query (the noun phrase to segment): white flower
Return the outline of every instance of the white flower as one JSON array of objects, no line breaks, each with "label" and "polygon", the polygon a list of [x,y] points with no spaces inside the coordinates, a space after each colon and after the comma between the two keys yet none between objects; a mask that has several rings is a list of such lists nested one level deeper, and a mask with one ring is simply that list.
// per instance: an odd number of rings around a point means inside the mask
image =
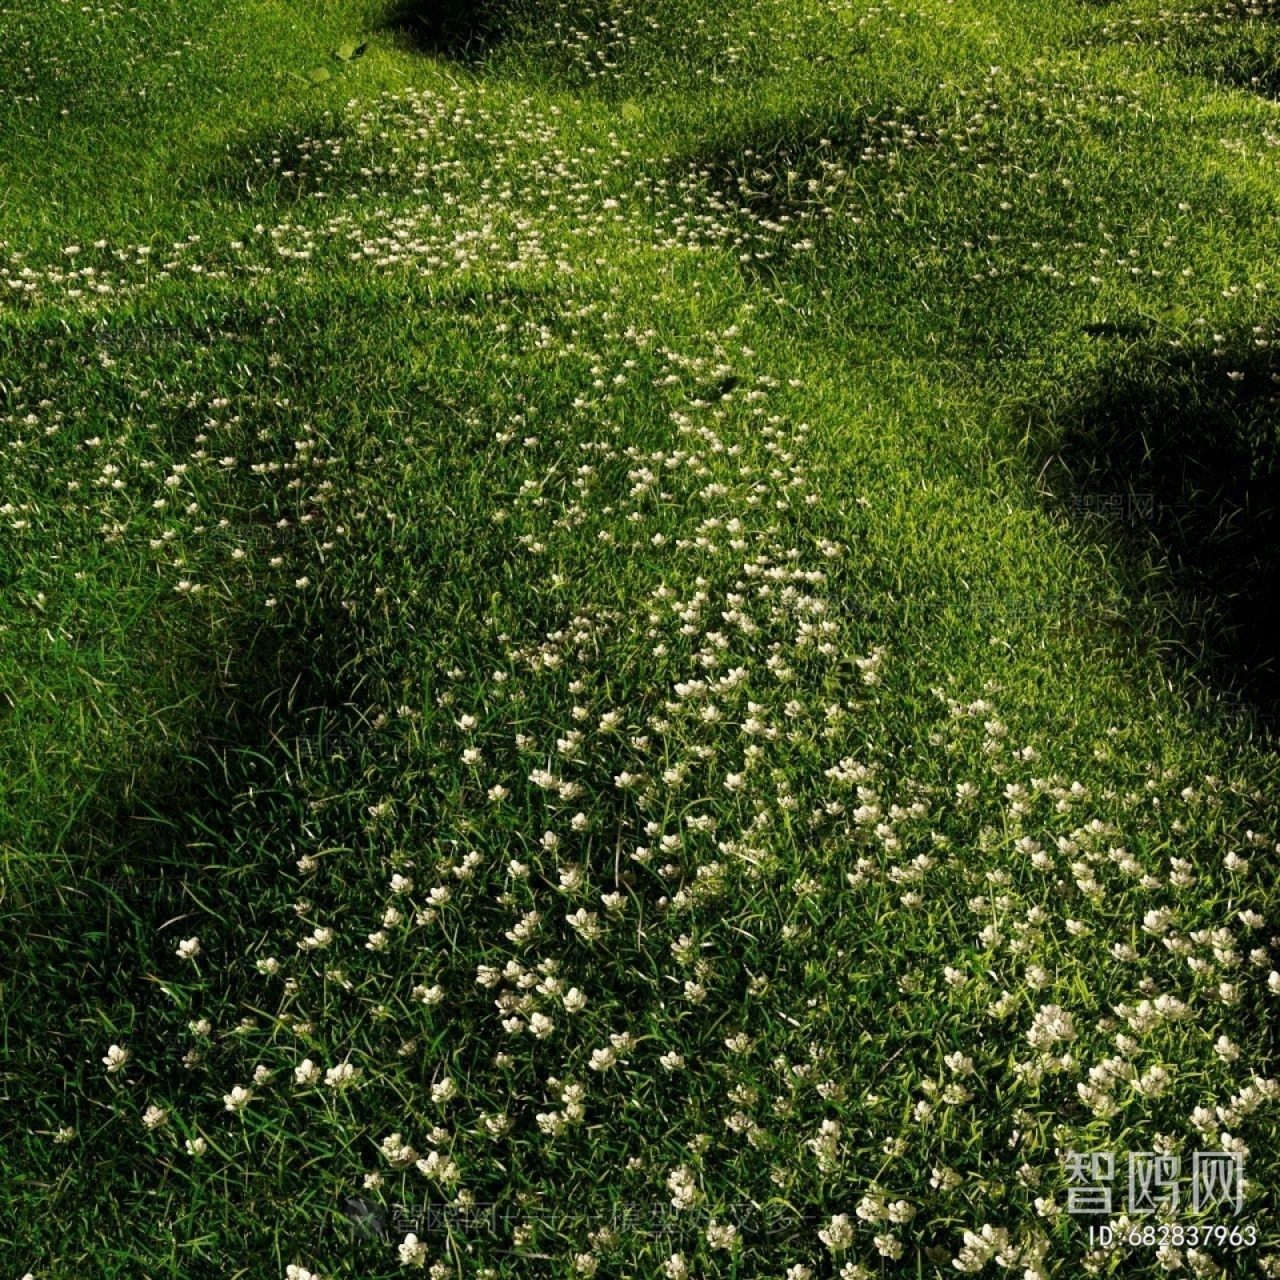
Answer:
[{"label": "white flower", "polygon": [[417,1234],[409,1233],[399,1247],[398,1252],[401,1265],[421,1268],[425,1267],[427,1252],[426,1245],[418,1240]]},{"label": "white flower", "polygon": [[291,1264],[286,1267],[286,1280],[323,1280],[318,1272],[313,1272],[301,1266]]},{"label": "white flower", "polygon": [[550,1112],[546,1113],[538,1113],[535,1118],[540,1130],[549,1137],[555,1137],[564,1129],[566,1122],[564,1115],[558,1112]]},{"label": "white flower", "polygon": [[876,1192],[872,1192],[863,1196],[856,1210],[857,1216],[865,1221],[880,1221],[886,1219],[887,1211],[883,1195]]},{"label": "white flower", "polygon": [[591,942],[601,936],[602,931],[598,921],[598,913],[586,911],[583,907],[576,912],[566,916],[566,921],[584,941]]},{"label": "white flower", "polygon": [[895,1260],[900,1259],[904,1251],[904,1247],[898,1239],[891,1234],[886,1233],[874,1236],[873,1240],[879,1253],[883,1256]]},{"label": "white flower", "polygon": [[235,1086],[229,1094],[223,1096],[226,1111],[238,1113],[252,1101],[253,1097],[252,1091],[241,1086]]},{"label": "white flower", "polygon": [[108,1075],[117,1072],[125,1066],[131,1057],[131,1051],[114,1044],[109,1047],[106,1055],[101,1060],[106,1067]]},{"label": "white flower", "polygon": [[1133,1086],[1136,1091],[1144,1096],[1157,1097],[1164,1093],[1172,1082],[1172,1077],[1169,1071],[1157,1065],[1150,1068],[1141,1078],[1134,1082]]},{"label": "white flower", "polygon": [[1027,1040],[1034,1049],[1047,1050],[1059,1041],[1073,1042],[1076,1035],[1071,1014],[1057,1005],[1047,1005],[1041,1007],[1033,1019],[1033,1024],[1027,1033]]},{"label": "white flower", "polygon": [[577,1253],[574,1260],[574,1266],[577,1273],[589,1279],[594,1275],[598,1267],[598,1258],[593,1253]]},{"label": "white flower", "polygon": [[674,1050],[666,1053],[660,1057],[659,1061],[663,1068],[669,1072],[685,1067],[685,1060],[683,1056]]},{"label": "white flower", "polygon": [[321,1076],[320,1068],[308,1057],[294,1069],[295,1079],[299,1086],[309,1086],[315,1083]]},{"label": "white flower", "polygon": [[563,1001],[566,1011],[571,1014],[581,1011],[587,1005],[587,997],[576,987],[572,987],[563,995]]},{"label": "white flower", "polygon": [[142,1122],[148,1130],[154,1130],[162,1127],[168,1122],[168,1111],[156,1105],[149,1105],[143,1114]]},{"label": "white flower", "polygon": [[829,1226],[819,1230],[818,1235],[821,1242],[834,1254],[844,1251],[850,1247],[854,1238],[854,1231],[847,1214],[832,1215]]},{"label": "white flower", "polygon": [[672,1206],[678,1210],[690,1209],[698,1204],[702,1198],[702,1194],[697,1185],[692,1171],[686,1166],[679,1166],[668,1175],[667,1182],[668,1189],[672,1192]]},{"label": "white flower", "polygon": [[452,1078],[446,1076],[431,1087],[432,1101],[439,1105],[447,1103],[457,1095],[457,1088]]},{"label": "white flower", "polygon": [[192,960],[201,953],[201,945],[197,937],[192,937],[179,942],[176,952],[180,958]]},{"label": "white flower", "polygon": [[416,1166],[423,1175],[431,1179],[447,1185],[457,1181],[460,1171],[455,1162],[437,1151],[433,1151],[424,1159],[418,1160]]},{"label": "white flower", "polygon": [[706,1232],[707,1241],[711,1248],[732,1251],[737,1239],[738,1231],[736,1226],[729,1224],[720,1225],[714,1218],[708,1226]]},{"label": "white flower", "polygon": [[540,1013],[535,1012],[530,1016],[529,1029],[537,1039],[544,1039],[554,1031],[554,1023],[552,1019]]},{"label": "white flower", "polygon": [[[821,1170],[828,1173],[835,1168],[839,1155],[839,1141],[842,1131],[842,1124],[837,1120],[828,1118],[822,1121],[817,1135],[807,1141],[806,1145],[814,1152]],[[863,1208],[859,1206],[858,1215],[864,1217]],[[868,1202],[864,1197],[863,1205]]]},{"label": "white flower", "polygon": [[593,1070],[599,1072],[612,1068],[617,1063],[617,1055],[611,1047],[606,1046],[592,1051],[589,1067]]},{"label": "white flower", "polygon": [[203,1155],[207,1150],[207,1141],[202,1137],[197,1136],[195,1139],[187,1139],[185,1142],[185,1148],[188,1154],[197,1158]]},{"label": "white flower", "polygon": [[415,1163],[418,1158],[417,1153],[412,1146],[404,1142],[401,1134],[397,1132],[385,1137],[381,1144],[381,1149],[392,1167],[399,1169],[407,1168]]},{"label": "white flower", "polygon": [[688,1267],[682,1254],[674,1252],[664,1265],[663,1270],[668,1280],[688,1280]]},{"label": "white flower", "polygon": [[963,1234],[964,1244],[958,1257],[952,1260],[953,1267],[964,1273],[975,1273],[982,1270],[988,1261],[998,1253],[1004,1253],[1008,1248],[1008,1231],[1003,1228],[994,1228],[988,1224],[983,1226],[980,1233],[965,1230]]},{"label": "white flower", "polygon": [[347,1062],[343,1062],[327,1070],[325,1074],[325,1083],[327,1087],[338,1090],[354,1082],[361,1073],[361,1069]]}]

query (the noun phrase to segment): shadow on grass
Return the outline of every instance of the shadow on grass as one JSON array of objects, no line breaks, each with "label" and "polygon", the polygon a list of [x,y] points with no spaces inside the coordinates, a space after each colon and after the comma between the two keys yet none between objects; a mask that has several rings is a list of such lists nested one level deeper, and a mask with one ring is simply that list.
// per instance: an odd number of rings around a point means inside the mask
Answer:
[{"label": "shadow on grass", "polygon": [[1248,90],[1269,99],[1280,97],[1280,31],[1269,21],[1224,34],[1219,31],[1181,31],[1174,49],[1174,56],[1180,68],[1189,73],[1206,77],[1229,87]]},{"label": "shadow on grass", "polygon": [[874,111],[842,104],[816,118],[782,113],[741,120],[678,162],[676,172],[705,172],[712,181],[742,195],[743,202],[757,213],[774,218],[822,204],[809,184],[841,169],[850,174],[857,168],[870,175],[875,169],[862,160],[862,151],[869,143],[906,152],[925,151],[938,143],[925,108],[890,108]]},{"label": "shadow on grass", "polygon": [[382,29],[400,33],[422,52],[467,61],[481,60],[511,34],[518,14],[529,7],[529,3],[512,3],[508,0],[398,0],[381,24]]},{"label": "shadow on grass", "polygon": [[[367,145],[349,132],[346,122],[329,112],[318,112],[294,124],[261,126],[229,143],[209,143],[202,157],[174,177],[180,194],[191,199],[212,198],[241,206],[258,202],[270,207],[292,201],[308,200],[318,191],[343,193],[369,187],[369,178],[360,174],[361,166],[368,167]],[[402,176],[380,174],[377,181],[380,191],[391,186],[402,192],[423,182]]]},{"label": "shadow on grass", "polygon": [[[285,753],[276,743],[298,735],[311,707],[332,703],[335,673],[350,641],[345,611],[318,603],[272,614],[250,608],[204,610],[203,598],[181,598],[138,573],[139,533],[106,545],[79,526],[65,486],[77,455],[76,430],[47,436],[49,455],[18,477],[51,521],[45,536],[59,559],[83,555],[88,577],[102,576],[98,594],[68,599],[65,629],[16,616],[6,637],[4,676],[18,693],[18,708],[45,735],[38,752],[15,733],[5,736],[6,826],[0,833],[0,971],[7,975],[5,1018],[15,1079],[32,1081],[65,1079],[75,1098],[89,1098],[101,1069],[74,1028],[92,1026],[91,1040],[145,1046],[172,1031],[173,1008],[154,975],[174,972],[173,949],[184,930],[214,933],[229,919],[278,894],[280,848],[238,849],[228,837],[251,758],[258,757],[263,786],[273,786]],[[69,327],[50,323],[0,335],[0,342],[33,397],[46,393],[54,404],[89,402],[100,434],[139,428],[129,408],[139,380],[153,374],[166,385],[204,385],[211,361],[220,360],[225,385],[235,380],[231,357],[243,354],[265,324],[260,307],[210,320],[196,308],[164,317],[121,315],[109,326]],[[155,411],[156,429],[128,442],[136,450],[185,457],[208,411],[207,395]],[[41,574],[41,558],[28,546],[0,575],[27,586]],[[84,1115],[57,1118],[96,1130],[91,1105]],[[179,1092],[188,1083],[175,1076],[149,1084]],[[233,352],[224,349],[224,328],[241,337]],[[109,352],[116,367],[109,375],[96,358]],[[91,1157],[115,1158],[107,1143]]]},{"label": "shadow on grass", "polygon": [[1177,641],[1194,669],[1221,693],[1271,713],[1280,707],[1280,440],[1280,362],[1246,330],[1227,337],[1214,356],[1206,344],[1175,349],[1153,336],[1102,362],[1091,383],[1067,409],[1055,411],[1035,430],[1047,444],[1039,461],[1044,489],[1064,501],[1072,516],[1109,534],[1134,568],[1155,575],[1176,623]]},{"label": "shadow on grass", "polygon": [[[1213,6],[1213,10],[1162,11],[1158,25],[1148,18],[1147,39],[1155,38],[1182,73],[1202,76],[1230,87],[1244,89],[1272,99],[1280,95],[1280,0],[1229,0],[1222,6]],[[1126,40],[1138,33],[1124,25],[1109,35],[1113,41]],[[1107,3],[1111,0],[1081,0],[1085,3]]]},{"label": "shadow on grass", "polygon": [[[816,119],[785,114],[752,116],[735,122],[670,163],[669,174],[677,184],[703,183],[733,210],[744,229],[793,239],[810,238],[818,247],[812,258],[824,264],[819,288],[829,287],[851,267],[848,246],[849,225],[828,204],[833,198],[843,213],[871,215],[870,206],[885,203],[887,189],[902,182],[900,169],[887,167],[879,158],[888,147],[898,153],[902,164],[922,164],[939,143],[926,110],[915,108],[869,110],[854,106],[840,106]],[[809,259],[798,259],[775,244],[761,243],[757,236],[738,260],[746,278],[773,288],[798,269],[807,275]],[[892,293],[884,276],[895,269],[886,257],[877,262],[881,297]]]},{"label": "shadow on grass", "polygon": [[[191,1090],[191,1072],[163,1050],[185,1026],[184,998],[161,980],[184,982],[173,952],[180,938],[198,935],[215,962],[209,997],[234,1007],[245,986],[241,956],[252,929],[264,926],[264,913],[283,912],[290,888],[280,874],[281,848],[266,839],[246,849],[233,840],[235,812],[254,783],[275,803],[292,800],[273,738],[290,719],[301,720],[307,703],[323,699],[335,629],[324,619],[318,625],[208,634],[177,621],[168,624],[166,651],[149,657],[177,666],[184,684],[201,693],[201,711],[147,750],[146,758],[106,770],[57,840],[0,879],[0,967],[6,975],[7,1064],[14,1091],[28,1102],[21,1121],[37,1136],[70,1124],[76,1131],[75,1162],[96,1170],[92,1183],[63,1179],[31,1228],[30,1242],[80,1214],[103,1224],[145,1212],[147,1190],[163,1183],[166,1161],[141,1144],[125,1143],[101,1122],[101,1054],[108,1044],[128,1045],[135,1058],[128,1077],[151,1097],[176,1098]],[[26,1179],[52,1178],[57,1152],[45,1138],[8,1134],[0,1123],[0,1143]],[[126,1249],[120,1223],[114,1223],[111,1246]],[[92,1188],[120,1184],[104,1203]],[[63,1082],[61,1099],[47,1089],[51,1078]]]},{"label": "shadow on grass", "polygon": [[[504,381],[459,378],[459,367],[482,372],[492,348],[494,307],[554,316],[554,298],[518,290],[459,289],[434,307],[406,306],[394,364],[386,359],[386,335],[362,322],[388,295],[372,283],[335,309],[332,294],[282,293],[287,310],[248,302],[210,315],[174,314],[164,326],[122,316],[113,330],[41,335],[35,363],[65,363],[66,392],[102,401],[131,393],[130,367],[200,396],[174,399],[153,437],[158,449],[182,457],[204,425],[210,391],[252,391],[242,435],[218,437],[257,457],[258,427],[275,434],[275,447],[290,445],[298,424],[280,405],[351,405],[331,414],[327,445],[356,475],[364,465],[413,463],[433,473],[395,491],[417,513],[413,527],[394,531],[335,500],[351,537],[320,589],[268,612],[250,601],[221,617],[163,591],[147,608],[161,620],[153,636],[125,632],[134,665],[174,667],[173,683],[198,695],[193,715],[151,745],[144,770],[122,760],[92,801],[58,820],[67,827],[53,857],[39,863],[52,843],[33,849],[24,883],[0,884],[0,973],[5,973],[6,1088],[28,1103],[12,1141],[0,1120],[0,1173],[53,1185],[68,1159],[95,1177],[62,1179],[24,1238],[51,1247],[69,1220],[114,1224],[118,1201],[140,1219],[169,1174],[168,1161],[105,1124],[104,1097],[125,1076],[106,1078],[99,1060],[113,1042],[133,1051],[122,1114],[140,1135],[142,1100],[186,1098],[207,1069],[220,1084],[240,1064],[221,1036],[188,1041],[205,1059],[185,1066],[169,1049],[206,1012],[222,1031],[261,1008],[262,979],[253,966],[265,934],[290,915],[299,889],[296,859],[318,842],[353,846],[352,875],[364,874],[367,771],[403,748],[401,736],[368,732],[364,717],[419,698],[425,677],[405,634],[446,636],[504,605],[510,562],[507,541],[491,533],[493,432],[514,408]],[[265,561],[279,508],[233,488],[224,509],[254,523],[255,554]],[[544,633],[562,620],[562,605],[537,585],[511,601],[510,612]],[[208,985],[197,1006],[186,1004],[186,966],[174,954],[179,939],[199,936]],[[109,379],[93,357],[110,333],[119,368]],[[571,380],[543,410],[566,413],[579,385]],[[283,1211],[265,1207],[245,1217],[265,1234]],[[74,1147],[53,1147],[48,1137],[68,1123],[78,1131]],[[217,1115],[217,1094],[202,1087],[208,1113]],[[365,602],[354,612],[339,603],[345,594]]]}]

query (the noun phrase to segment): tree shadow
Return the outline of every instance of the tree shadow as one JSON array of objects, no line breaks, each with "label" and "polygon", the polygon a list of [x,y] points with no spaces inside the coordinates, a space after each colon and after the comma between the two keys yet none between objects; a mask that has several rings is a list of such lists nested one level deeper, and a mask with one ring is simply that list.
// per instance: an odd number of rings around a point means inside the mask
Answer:
[{"label": "tree shadow", "polygon": [[[26,775],[43,773],[17,756],[8,761],[15,802],[0,828],[0,900],[11,924],[0,947],[0,970],[15,975],[8,1012],[15,1035],[29,1030],[29,1062],[60,1062],[70,1080],[84,1067],[72,1041],[41,1030],[50,998],[62,1004],[65,1025],[78,1015],[91,1022],[112,1011],[156,1008],[155,985],[148,977],[173,943],[161,923],[191,912],[232,912],[244,896],[243,882],[208,870],[209,855],[194,851],[193,842],[225,826],[248,757],[285,762],[296,739],[310,732],[311,709],[337,702],[335,676],[350,647],[348,617],[335,603],[286,606],[268,617],[247,607],[206,612],[199,602],[141,588],[135,597],[111,597],[132,621],[122,628],[96,598],[71,618],[71,630],[54,656],[29,641],[20,619],[9,632],[10,655],[30,649],[33,672],[48,664],[46,685],[81,667],[81,680],[56,686],[71,726],[45,750],[43,774],[28,791]],[[0,349],[36,395],[47,390],[57,404],[92,390],[100,433],[125,427],[136,381],[103,381],[95,357],[110,352],[121,369],[162,374],[168,384],[201,383],[216,346],[235,340],[238,354],[270,332],[262,308],[246,306],[212,320],[199,308],[162,317],[124,313],[109,326],[62,327],[51,319],[0,335]],[[184,457],[208,410],[202,399],[168,406],[144,447]],[[246,501],[244,536],[264,559],[287,536]],[[56,460],[35,475],[41,504],[51,510],[65,501],[65,474]],[[104,581],[129,583],[136,550],[127,539],[109,570],[85,561]],[[30,575],[30,565],[0,556],[0,585]],[[98,738],[74,732],[77,715],[92,726],[104,721],[111,731]],[[58,542],[59,552],[74,558],[83,548]],[[268,880],[279,873],[274,863],[260,872]],[[124,1013],[112,1034],[126,1035]],[[42,701],[28,692],[23,710]],[[112,953],[117,942],[134,964]]]},{"label": "tree shadow", "polygon": [[1207,77],[1229,87],[1248,90],[1270,99],[1280,98],[1280,46],[1274,28],[1267,30],[1241,31],[1225,36],[1215,34],[1212,39],[1199,40],[1185,37],[1177,56],[1180,66],[1188,72]]},{"label": "tree shadow", "polygon": [[506,0],[398,0],[381,25],[382,29],[399,33],[424,53],[466,61],[480,61],[512,33],[518,9],[525,7]]},{"label": "tree shadow", "polygon": [[857,170],[869,180],[891,180],[864,158],[864,148],[891,145],[903,155],[926,152],[936,147],[939,140],[924,107],[883,108],[877,111],[842,103],[816,119],[783,113],[764,115],[734,123],[717,136],[709,137],[696,151],[673,164],[673,172],[700,172],[756,212],[774,219],[822,206],[814,186],[839,171],[847,174]]},{"label": "tree shadow", "polygon": [[[853,265],[848,249],[848,227],[842,214],[861,214],[888,199],[887,193],[902,182],[905,169],[934,161],[941,142],[926,107],[920,105],[874,109],[841,103],[817,118],[780,112],[754,113],[726,125],[695,148],[669,162],[668,174],[677,187],[701,184],[709,190],[713,208],[745,234],[747,252],[739,255],[739,269],[749,280],[771,286],[795,270],[810,271],[809,262],[823,263],[821,287],[829,287],[839,273]],[[777,252],[787,239],[810,239],[818,248],[809,258]],[[884,285],[898,267],[887,255],[876,263],[882,297],[894,292]],[[890,148],[896,155],[892,168],[882,160]]]},{"label": "tree shadow", "polygon": [[[1235,331],[1216,344],[1208,332],[1175,338],[1159,330],[1102,359],[1085,390],[1065,408],[1052,410],[1032,430],[1043,446],[1038,462],[1044,491],[1060,498],[1073,518],[1106,532],[1141,579],[1162,598],[1184,660],[1223,695],[1271,713],[1280,705],[1280,361],[1258,328]],[[1097,341],[1114,341],[1124,334],[1093,326]]]},{"label": "tree shadow", "polygon": [[1171,15],[1164,46],[1181,71],[1211,79],[1230,87],[1244,89],[1272,99],[1280,96],[1280,30],[1275,22],[1280,12],[1275,0],[1235,0],[1214,14],[1206,12]]}]

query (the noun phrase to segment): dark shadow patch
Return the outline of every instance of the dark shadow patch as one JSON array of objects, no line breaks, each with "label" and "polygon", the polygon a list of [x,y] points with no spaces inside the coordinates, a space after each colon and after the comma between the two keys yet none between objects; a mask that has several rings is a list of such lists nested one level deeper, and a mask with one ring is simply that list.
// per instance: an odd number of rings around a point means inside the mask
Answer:
[{"label": "dark shadow patch", "polygon": [[[907,216],[891,196],[911,168],[934,161],[940,140],[926,111],[917,106],[870,111],[851,106],[827,113],[820,119],[781,114],[742,119],[671,164],[669,172],[678,192],[703,192],[699,198],[731,232],[711,237],[719,244],[732,245],[744,276],[768,287],[777,287],[782,277],[822,262],[820,289],[832,286],[832,263],[850,266],[850,236],[863,220],[887,225]],[[906,265],[887,249],[876,264],[880,298],[894,296],[897,280],[906,278]],[[675,226],[677,238],[693,243],[710,243],[700,217]],[[793,245],[812,242],[799,254]]]},{"label": "dark shadow patch", "polygon": [[1207,77],[1227,86],[1249,90],[1270,99],[1280,98],[1280,32],[1269,22],[1265,27],[1255,25],[1226,36],[1197,33],[1192,37],[1183,32],[1176,55],[1180,67],[1190,73]]},{"label": "dark shadow patch", "polygon": [[[258,749],[271,745],[301,706],[325,702],[349,632],[347,614],[331,601],[267,614],[248,608],[207,610],[202,599],[137,584],[153,575],[160,533],[172,533],[177,519],[132,520],[108,540],[67,514],[56,526],[56,560],[83,560],[97,593],[71,594],[50,617],[14,606],[44,582],[48,566],[29,543],[6,529],[0,541],[0,577],[11,658],[0,678],[13,681],[22,711],[35,719],[46,701],[85,708],[90,726],[101,720],[120,727],[104,737],[53,734],[45,771],[60,781],[48,804],[35,805],[23,768],[13,768],[7,779],[0,837],[20,847],[40,847],[88,876],[111,876],[136,853],[143,866],[156,857],[149,834],[187,810],[217,752],[229,744]],[[295,415],[259,398],[244,359],[267,371],[278,347],[301,345],[276,308],[244,306],[216,311],[197,308],[164,316],[123,309],[109,320],[73,327],[49,318],[0,330],[0,355],[23,384],[21,397],[8,394],[13,406],[93,398],[95,434],[125,444],[124,459],[182,459],[212,431],[225,451],[261,456],[264,429],[286,448],[296,430]],[[204,582],[242,544],[260,561],[318,539],[298,518],[318,519],[318,509],[293,510],[282,521],[278,494],[247,485],[203,495],[235,520],[210,518],[202,545],[185,526],[172,546],[196,557],[191,576]],[[39,456],[13,475],[13,483],[49,512],[67,504],[67,475],[84,478],[92,452],[82,442],[91,429],[70,423],[31,442]],[[216,377],[251,417],[222,431],[208,426],[209,393],[184,398],[190,387],[206,387]],[[272,376],[276,386],[288,375],[295,404],[306,402],[316,375],[306,358]],[[133,399],[145,383],[169,388],[163,410]],[[19,899],[26,890],[19,873],[8,887]],[[15,714],[10,700],[0,698],[0,716]],[[48,883],[30,886],[32,892],[55,891]],[[111,373],[98,364],[110,355]]]},{"label": "dark shadow patch", "polygon": [[[374,149],[369,140],[351,134],[345,122],[331,112],[317,113],[311,119],[284,127],[265,127],[239,135],[235,141],[210,144],[206,156],[175,177],[181,191],[193,198],[211,198],[239,205],[263,201],[271,204],[311,198],[313,191],[353,191],[370,180],[360,172],[373,166]],[[396,184],[407,190],[411,184],[407,177]],[[379,190],[387,186],[387,179],[378,175]],[[376,162],[385,166],[385,155]]]},{"label": "dark shadow patch", "polygon": [[1104,30],[1104,38],[1160,46],[1183,73],[1207,77],[1228,86],[1246,89],[1272,99],[1280,95],[1280,4],[1275,0],[1226,0],[1225,4],[1182,11],[1163,11],[1137,27],[1124,22]]},{"label": "dark shadow patch", "polygon": [[886,106],[875,113],[856,109],[839,110],[816,121],[785,116],[751,122],[731,136],[714,139],[685,161],[685,173],[702,175],[753,213],[773,219],[820,210],[825,186],[856,171],[878,180],[896,181],[900,174],[880,171],[875,161],[892,152],[903,162],[913,153],[928,151],[939,142],[922,110]]},{"label": "dark shadow patch", "polygon": [[382,29],[400,34],[422,52],[464,61],[480,61],[513,33],[520,15],[530,5],[509,3],[502,0],[399,0],[382,24]]},{"label": "dark shadow patch", "polygon": [[[1280,358],[1274,351],[1271,325],[1234,332],[1220,343],[1194,330],[1177,339],[1165,329],[1103,357],[1087,389],[1066,408],[1049,412],[1033,430],[1046,443],[1040,461],[1042,484],[1081,523],[1104,531],[1121,548],[1144,594],[1164,622],[1172,622],[1179,649],[1195,671],[1228,696],[1265,709],[1280,705]],[[1098,340],[1122,336],[1098,325]]]},{"label": "dark shadow patch", "polygon": [[[480,629],[478,618],[505,605],[510,556],[506,539],[486,535],[493,490],[484,482],[495,429],[511,416],[506,383],[462,376],[439,344],[454,339],[463,366],[481,373],[492,350],[494,310],[551,311],[552,295],[471,286],[436,298],[438,308],[407,305],[395,362],[361,319],[388,297],[369,282],[335,307],[331,293],[288,298],[289,312],[251,302],[158,318],[129,312],[94,330],[47,325],[12,337],[29,399],[43,394],[33,375],[41,363],[84,399],[94,391],[97,420],[122,427],[136,388],[125,373],[157,374],[174,394],[155,434],[176,457],[190,449],[216,391],[230,397],[246,421],[216,437],[247,464],[292,448],[300,414],[279,409],[290,402],[326,416],[325,450],[344,457],[348,477],[383,462],[432,461],[456,486],[422,478],[414,526],[398,531],[335,498],[352,541],[331,564],[324,594],[290,595],[270,615],[248,600],[216,631],[201,611],[166,593],[149,605],[159,621],[138,667],[172,666],[177,684],[199,694],[194,718],[158,741],[144,776],[112,775],[93,801],[57,818],[63,838],[39,842],[36,874],[5,885],[0,969],[5,975],[10,1087],[49,1135],[68,1122],[78,1130],[73,1147],[54,1147],[45,1136],[17,1143],[8,1164],[26,1178],[51,1180],[70,1156],[96,1178],[66,1181],[55,1213],[40,1199],[42,1224],[21,1223],[25,1239],[42,1242],[52,1220],[61,1236],[129,1238],[112,1215],[143,1221],[170,1172],[168,1161],[103,1123],[104,1094],[129,1079],[128,1105],[202,1092],[204,1101],[173,1116],[173,1129],[221,1114],[217,1094],[244,1064],[228,1033],[244,1015],[258,1021],[245,1035],[272,1035],[256,948],[268,930],[291,915],[302,878],[297,856],[324,844],[350,844],[353,879],[372,884],[370,814],[362,801],[369,770],[405,748],[392,716],[400,701],[430,700],[431,679],[406,652],[405,634]],[[258,1190],[256,1202],[238,1202],[227,1235],[314,1228],[317,1211],[296,1197],[278,1204]],[[510,584],[510,613],[546,633],[564,612],[540,582]],[[200,937],[207,988],[190,1004],[176,943]],[[266,517],[281,513],[253,488],[228,516],[238,516],[273,539]],[[332,1224],[353,1248],[377,1249],[376,1239],[354,1236],[355,1219],[372,1229],[362,1206],[344,1221],[330,1201]],[[100,1057],[113,1042],[134,1052],[128,1071],[107,1080]],[[108,377],[95,358],[105,333],[113,333],[120,367]],[[568,412],[577,382],[560,387],[555,405],[538,401],[552,423]],[[305,512],[290,504],[290,538],[315,539],[322,520],[297,533]],[[189,1021],[207,1012],[218,1030],[211,1038],[189,1031]],[[179,1040],[203,1057],[183,1065],[170,1048]],[[414,809],[434,803],[425,777]],[[340,584],[364,603],[350,610],[341,600]],[[394,1053],[390,1027],[376,1052]],[[475,665],[483,673],[501,658],[493,653]],[[386,625],[392,609],[414,625]],[[121,1113],[141,1132],[137,1109]],[[411,413],[412,429],[393,422]]]}]

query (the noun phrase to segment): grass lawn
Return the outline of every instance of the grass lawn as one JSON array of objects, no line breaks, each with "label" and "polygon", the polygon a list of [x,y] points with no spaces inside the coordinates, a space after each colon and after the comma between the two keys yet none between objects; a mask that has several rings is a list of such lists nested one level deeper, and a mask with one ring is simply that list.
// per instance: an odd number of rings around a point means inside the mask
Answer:
[{"label": "grass lawn", "polygon": [[1280,713],[1280,13],[1269,3],[788,0],[312,0],[0,0],[0,1269],[14,1280],[393,1277],[810,1280],[945,1276],[1280,1276],[1280,917],[1276,715]]}]

